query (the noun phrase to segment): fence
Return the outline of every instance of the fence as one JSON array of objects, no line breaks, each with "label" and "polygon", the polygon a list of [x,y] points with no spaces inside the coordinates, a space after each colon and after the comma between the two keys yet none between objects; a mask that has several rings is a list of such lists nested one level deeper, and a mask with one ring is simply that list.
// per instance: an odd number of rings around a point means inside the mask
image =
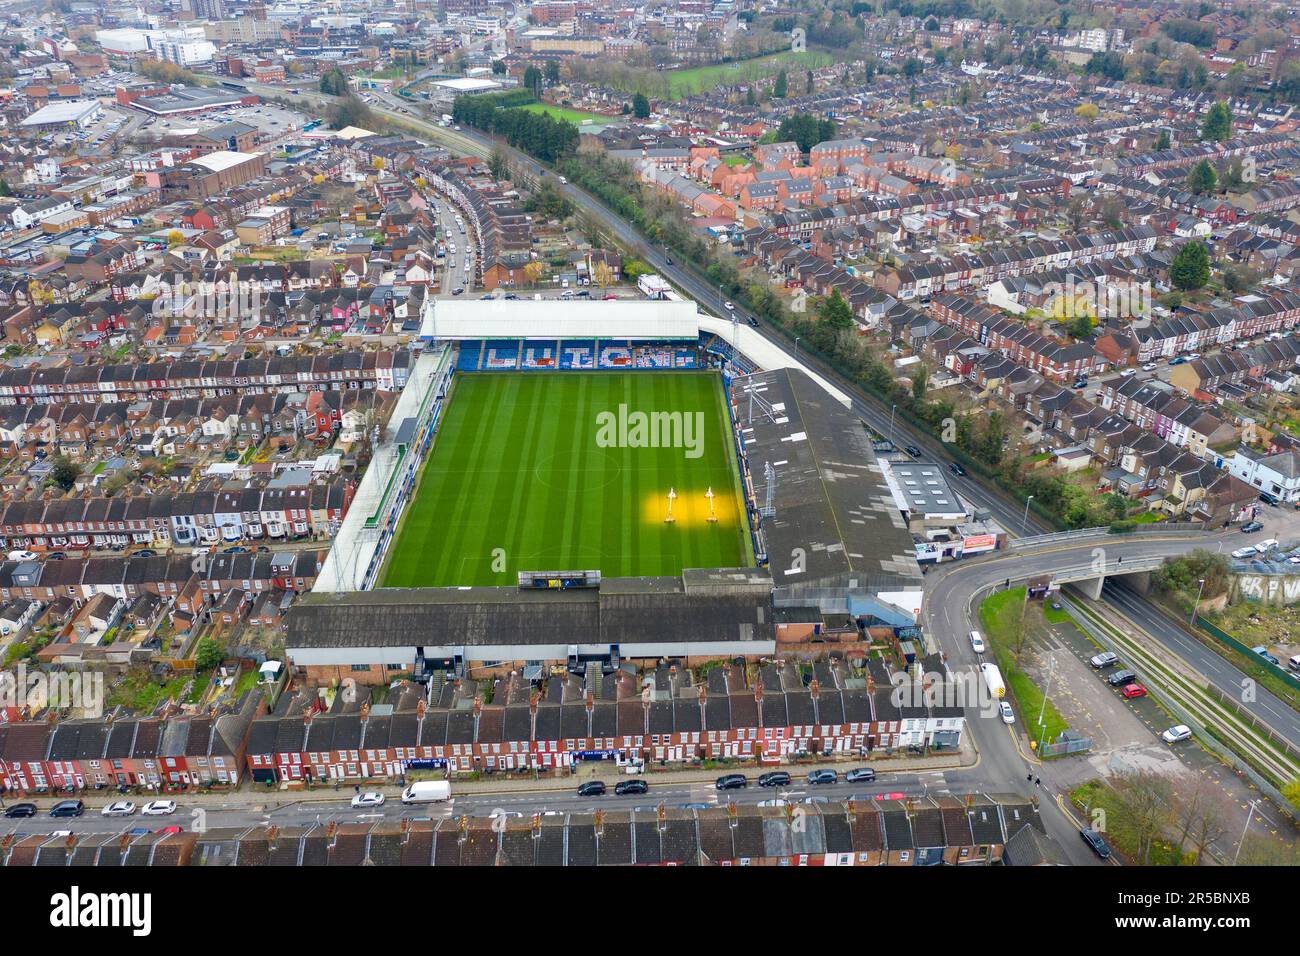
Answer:
[{"label": "fence", "polygon": [[1103,526],[1077,530],[1008,539],[1006,547],[1010,549],[1032,548],[1041,545],[1105,537],[1188,536],[1205,533],[1205,526],[1196,522],[1160,522],[1140,526],[1129,530],[1114,532],[1110,526]]},{"label": "fence", "polygon": [[1201,629],[1224,645],[1245,655],[1253,661],[1257,660],[1260,665],[1270,669],[1282,678],[1284,682],[1294,689],[1300,691],[1300,679],[1278,665],[1273,664],[1206,619],[1198,615],[1195,622]]},{"label": "fence", "polygon": [[1059,739],[1055,742],[1043,744],[1038,751],[1041,758],[1050,758],[1072,754],[1081,753],[1089,750],[1093,743],[1093,739],[1089,737],[1074,736],[1062,734],[1063,739]]}]

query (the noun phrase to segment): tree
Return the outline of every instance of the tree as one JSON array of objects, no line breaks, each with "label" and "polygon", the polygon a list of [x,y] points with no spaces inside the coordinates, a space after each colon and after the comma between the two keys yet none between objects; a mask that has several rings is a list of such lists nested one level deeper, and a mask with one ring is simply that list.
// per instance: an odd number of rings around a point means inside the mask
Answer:
[{"label": "tree", "polygon": [[489,170],[494,180],[498,182],[510,178],[510,169],[508,156],[500,146],[495,146],[489,159]]},{"label": "tree", "polygon": [[806,87],[805,91],[806,95],[813,95],[815,88],[814,75],[811,69],[807,71],[806,78]]},{"label": "tree", "polygon": [[49,481],[65,492],[70,491],[75,485],[82,472],[81,466],[62,455],[58,455],[53,459],[49,477]]},{"label": "tree", "polygon": [[545,277],[548,271],[546,264],[535,260],[527,263],[524,267],[524,273],[530,284],[531,285],[537,285],[541,279]]},{"label": "tree", "polygon": [[545,65],[543,71],[544,77],[549,84],[557,84],[560,80],[560,67],[558,61],[554,60],[550,60]]},{"label": "tree", "polygon": [[1230,138],[1232,134],[1233,116],[1227,103],[1222,100],[1213,104],[1207,112],[1202,124],[1200,135],[1203,141],[1221,142]]},{"label": "tree", "polygon": [[7,197],[13,194],[12,188],[8,184],[7,180],[0,179],[0,197]]},{"label": "tree", "polygon": [[1081,118],[1091,121],[1095,121],[1100,114],[1100,109],[1095,103],[1084,103],[1075,108],[1075,114]]},{"label": "tree", "polygon": [[1168,130],[1162,130],[1159,135],[1153,147],[1153,151],[1163,151],[1171,148],[1171,139]]},{"label": "tree", "polygon": [[320,92],[326,94],[334,96],[345,96],[349,90],[348,78],[339,67],[333,67],[322,74],[319,85]]},{"label": "tree", "polygon": [[1083,340],[1091,337],[1094,324],[1093,318],[1086,314],[1080,314],[1072,318],[1067,325],[1067,331],[1074,338],[1078,340]]},{"label": "tree", "polygon": [[351,126],[362,128],[368,128],[375,125],[374,117],[369,108],[360,98],[353,94],[348,94],[331,106],[328,115],[328,123],[332,129],[341,129]]},{"label": "tree", "polygon": [[803,152],[809,152],[813,146],[835,137],[836,126],[833,120],[820,119],[809,113],[801,112],[784,118],[776,132],[776,141],[794,141]]},{"label": "tree", "polygon": [[492,71],[494,75],[503,75],[508,71],[504,61],[499,59],[492,62]]},{"label": "tree", "polygon": [[924,401],[928,383],[928,372],[924,365],[918,365],[917,369],[913,376],[912,383],[912,394],[914,399],[919,402]]},{"label": "tree", "polygon": [[774,84],[772,95],[776,98],[786,98],[788,91],[788,81],[786,73],[783,69],[778,74]]},{"label": "tree", "polygon": [[651,110],[648,98],[642,92],[638,92],[633,96],[632,107],[632,112],[635,117],[641,119],[648,118],[651,114]]},{"label": "tree", "polygon": [[1210,275],[1210,257],[1207,247],[1199,240],[1190,240],[1179,248],[1171,263],[1170,270],[1170,278],[1173,285],[1178,289],[1185,291],[1193,291],[1202,287],[1208,282]]},{"label": "tree", "polygon": [[614,282],[613,271],[607,263],[601,261],[596,264],[592,274],[592,281],[600,288],[606,288]]},{"label": "tree", "polygon": [[523,76],[523,87],[531,92],[536,96],[540,94],[542,79],[542,73],[536,66],[530,65],[525,70]]},{"label": "tree", "polygon": [[1171,779],[1156,773],[1145,771],[1114,777],[1120,812],[1136,840],[1136,850],[1142,865],[1149,865],[1152,848],[1173,820],[1174,788]]},{"label": "tree", "polygon": [[1191,192],[1197,195],[1203,195],[1213,192],[1217,185],[1218,177],[1212,164],[1207,160],[1203,159],[1195,165],[1189,173],[1186,180],[1186,188]]},{"label": "tree", "polygon": [[837,289],[833,289],[831,295],[823,299],[818,308],[818,318],[829,328],[835,330],[852,328],[854,324],[852,309]]},{"label": "tree", "polygon": [[220,665],[226,654],[225,649],[221,643],[209,636],[204,636],[197,644],[194,658],[195,670],[199,672],[207,672],[213,670]]}]

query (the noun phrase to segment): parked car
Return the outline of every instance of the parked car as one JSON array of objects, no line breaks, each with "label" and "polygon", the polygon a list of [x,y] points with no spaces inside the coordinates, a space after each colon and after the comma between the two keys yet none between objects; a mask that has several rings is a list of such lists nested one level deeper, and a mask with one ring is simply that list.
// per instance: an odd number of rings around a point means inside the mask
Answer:
[{"label": "parked car", "polygon": [[17,803],[11,805],[4,810],[4,818],[23,818],[36,816],[38,809],[36,805],[32,803]]},{"label": "parked car", "polygon": [[747,776],[740,774],[728,774],[718,778],[715,782],[715,789],[719,790],[740,789],[746,788],[748,784]]},{"label": "parked car", "polygon": [[233,547],[228,547],[222,550],[222,554],[238,554],[247,553],[249,549],[241,546],[231,546]]},{"label": "parked car", "polygon": [[1108,682],[1111,686],[1122,687],[1137,681],[1137,675],[1131,670],[1119,670],[1108,678]]},{"label": "parked car", "polygon": [[353,796],[351,800],[351,806],[354,808],[363,808],[378,807],[384,805],[385,801],[385,797],[382,793],[376,792],[362,792]]},{"label": "parked car", "polygon": [[1269,652],[1268,648],[1264,645],[1258,645],[1252,648],[1252,652],[1268,662],[1274,665],[1280,666],[1280,660]]},{"label": "parked car", "polygon": [[1010,704],[1004,700],[999,702],[999,713],[1001,718],[1004,723],[1010,725],[1015,723],[1015,716]]},{"label": "parked car", "polygon": [[1252,521],[1243,525],[1241,529],[1242,533],[1250,534],[1258,532],[1263,530],[1264,526],[1260,521]]},{"label": "parked car", "polygon": [[1261,493],[1258,497],[1259,501],[1269,506],[1276,507],[1279,505],[1279,499],[1268,493]]},{"label": "parked car", "polygon": [[643,779],[624,780],[615,785],[615,795],[644,794],[648,792],[648,783]]},{"label": "parked car", "polygon": [[1085,828],[1080,831],[1081,838],[1101,859],[1107,859],[1111,856],[1111,851],[1108,845],[1100,834],[1090,828]]},{"label": "parked car", "polygon": [[908,455],[914,458],[918,458],[922,456],[922,451],[918,446],[912,445],[908,445],[904,447]]},{"label": "parked car", "polygon": [[152,549],[145,548],[137,551],[132,554],[132,557],[142,558],[155,556],[157,552]]},{"label": "parked car", "polygon": [[1155,371],[1157,367],[1155,363],[1147,363],[1142,366],[1142,370],[1148,372]]},{"label": "parked car", "polygon": [[170,835],[177,834],[183,832],[183,827],[179,825],[168,825],[157,830],[157,834]]},{"label": "parked car", "polygon": [[132,801],[116,801],[105,806],[101,811],[101,815],[105,817],[129,816],[135,813],[136,807]]},{"label": "parked car", "polygon": [[838,782],[838,773],[832,769],[819,769],[810,772],[807,776],[807,782],[814,785],[821,784],[833,784]]},{"label": "parked car", "polygon": [[1117,664],[1119,660],[1118,656],[1114,652],[1106,651],[1091,658],[1089,662],[1092,667],[1100,670]]},{"label": "parked car", "polygon": [[963,477],[966,475],[966,471],[962,465],[958,462],[954,461],[949,466],[951,472],[956,476]]},{"label": "parked car", "polygon": [[577,790],[578,796],[602,796],[606,794],[607,790],[606,784],[601,781],[589,781],[580,785]]},{"label": "parked car", "polygon": [[872,768],[855,768],[845,773],[845,781],[849,783],[866,782],[873,782],[876,778],[876,771]]},{"label": "parked car", "polygon": [[1192,735],[1192,731],[1188,726],[1179,724],[1172,727],[1163,732],[1161,735],[1162,740],[1169,744],[1180,742],[1189,739]]},{"label": "parked car", "polygon": [[49,816],[54,817],[81,817],[84,813],[84,802],[78,799],[60,801],[49,810]]},{"label": "parked car", "polygon": [[1279,544],[1278,540],[1269,538],[1254,545],[1255,551],[1259,554],[1264,554]]},{"label": "parked car", "polygon": [[176,811],[176,801],[163,799],[152,801],[144,806],[141,811],[142,815],[170,815]]},{"label": "parked car", "polygon": [[1134,699],[1147,696],[1147,689],[1141,683],[1131,683],[1122,687],[1121,692],[1126,699]]},{"label": "parked car", "polygon": [[785,771],[772,771],[762,774],[758,779],[758,786],[763,787],[788,786],[791,782],[791,777],[789,773]]},{"label": "parked car", "polygon": [[1255,556],[1256,552],[1254,546],[1245,546],[1231,552],[1231,557],[1239,559]]}]

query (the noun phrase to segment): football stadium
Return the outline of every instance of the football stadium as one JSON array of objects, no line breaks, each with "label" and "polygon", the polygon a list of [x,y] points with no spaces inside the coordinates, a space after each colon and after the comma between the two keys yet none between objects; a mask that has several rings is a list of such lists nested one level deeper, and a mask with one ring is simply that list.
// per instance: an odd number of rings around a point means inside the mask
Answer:
[{"label": "football stadium", "polygon": [[[921,579],[910,535],[893,505],[868,436],[844,395],[730,322],[699,315],[693,302],[675,300],[602,302],[438,300],[425,317],[423,348],[387,423],[374,431],[374,451],[312,591],[287,618],[286,652],[311,680],[379,683],[398,671],[426,680],[437,674],[517,667],[530,674],[546,666],[611,671],[627,660],[704,660],[771,655],[779,644],[813,639],[828,626],[880,623],[908,634],[920,605]],[[754,358],[735,345],[743,335]]]}]

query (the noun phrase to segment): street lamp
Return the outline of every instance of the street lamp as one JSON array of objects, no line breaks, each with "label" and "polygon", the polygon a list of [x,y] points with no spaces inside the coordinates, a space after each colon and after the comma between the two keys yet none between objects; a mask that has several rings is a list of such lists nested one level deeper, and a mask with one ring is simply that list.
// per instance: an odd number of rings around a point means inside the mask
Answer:
[{"label": "street lamp", "polygon": [[1027,535],[1027,520],[1030,503],[1034,499],[1034,495],[1029,495],[1026,501],[1025,506],[1024,515],[1022,519],[1022,533]]},{"label": "street lamp", "polygon": [[890,433],[890,441],[893,442],[895,437],[894,432],[894,421],[896,409],[896,404],[891,405],[891,416],[889,429]]},{"label": "street lamp", "polygon": [[1255,808],[1258,801],[1254,799],[1250,804],[1246,820],[1233,861],[1233,866],[1236,866],[1242,846],[1255,812]]},{"label": "street lamp", "polygon": [[794,340],[794,358],[797,363],[798,351],[798,345],[800,340],[800,336],[796,336]]},{"label": "street lamp", "polygon": [[1205,583],[1205,579],[1199,579],[1198,582],[1199,585],[1197,598],[1193,608],[1189,622],[1189,626],[1194,626]]}]

